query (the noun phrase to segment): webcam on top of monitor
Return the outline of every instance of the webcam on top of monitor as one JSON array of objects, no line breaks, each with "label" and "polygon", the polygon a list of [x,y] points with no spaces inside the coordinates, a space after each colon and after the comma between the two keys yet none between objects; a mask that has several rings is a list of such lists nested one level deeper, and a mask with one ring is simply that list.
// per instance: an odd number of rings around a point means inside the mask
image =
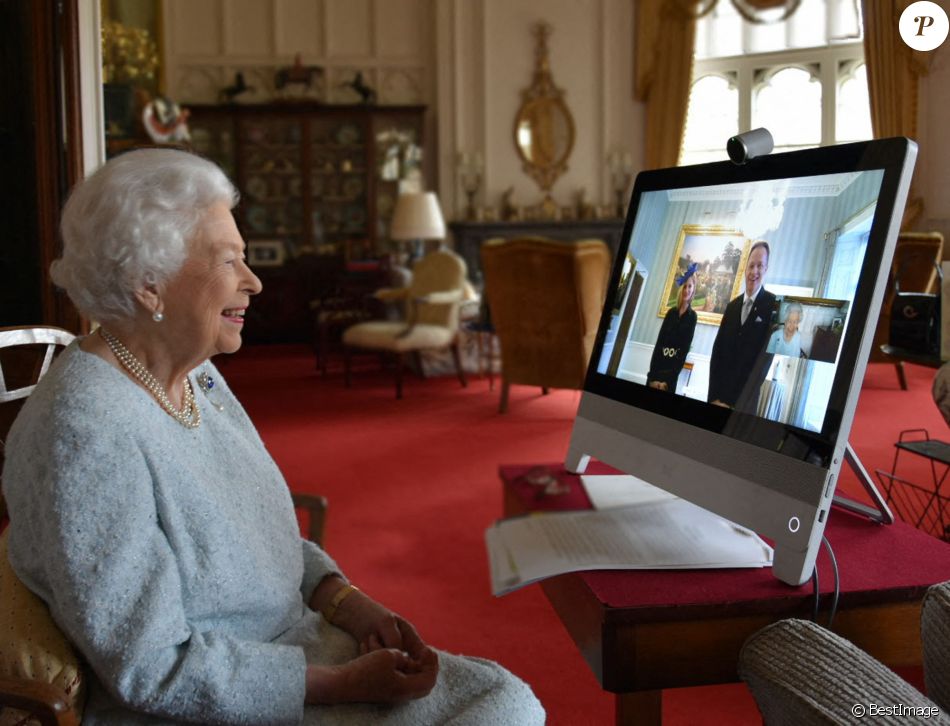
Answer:
[{"label": "webcam on top of monitor", "polygon": [[741,165],[756,157],[768,155],[773,151],[774,143],[772,135],[766,128],[762,127],[745,132],[732,137],[727,141],[726,150],[733,163]]}]

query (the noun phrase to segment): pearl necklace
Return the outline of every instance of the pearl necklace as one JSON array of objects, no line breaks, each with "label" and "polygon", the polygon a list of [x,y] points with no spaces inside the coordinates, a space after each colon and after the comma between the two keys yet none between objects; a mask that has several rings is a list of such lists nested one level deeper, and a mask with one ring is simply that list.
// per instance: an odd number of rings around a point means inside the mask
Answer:
[{"label": "pearl necklace", "polygon": [[165,411],[186,428],[196,428],[201,424],[200,410],[196,404],[192,387],[187,377],[183,380],[184,388],[182,405],[181,409],[176,409],[172,404],[164,388],[142,363],[113,335],[100,326],[99,333],[123,367],[152,394]]}]

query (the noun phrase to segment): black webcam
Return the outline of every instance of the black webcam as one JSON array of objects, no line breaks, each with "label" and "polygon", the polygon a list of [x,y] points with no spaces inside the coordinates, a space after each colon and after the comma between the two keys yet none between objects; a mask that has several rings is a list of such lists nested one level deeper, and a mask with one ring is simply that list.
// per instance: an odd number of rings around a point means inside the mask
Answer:
[{"label": "black webcam", "polygon": [[771,153],[774,147],[773,137],[765,127],[751,130],[732,137],[728,140],[726,148],[730,159],[737,165],[745,164],[753,158]]}]

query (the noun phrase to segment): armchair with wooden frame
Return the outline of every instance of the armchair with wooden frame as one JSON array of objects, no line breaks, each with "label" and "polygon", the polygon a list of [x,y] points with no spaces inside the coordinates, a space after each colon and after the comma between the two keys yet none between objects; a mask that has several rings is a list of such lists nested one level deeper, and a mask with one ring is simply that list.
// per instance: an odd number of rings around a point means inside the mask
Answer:
[{"label": "armchair with wooden frame", "polygon": [[[80,723],[85,695],[83,664],[70,644],[53,621],[45,604],[19,581],[7,559],[7,511],[0,482],[0,726],[39,723],[43,726],[73,726]],[[0,467],[2,463],[6,434],[19,409],[48,369],[55,356],[76,337],[66,330],[50,327],[0,328]],[[292,494],[298,517],[303,514],[308,538],[321,545],[327,504],[322,496]]]},{"label": "armchair with wooden frame", "polygon": [[392,362],[394,368],[396,399],[402,399],[403,381],[402,373],[411,356],[416,358],[417,368],[421,370],[418,358],[420,351],[450,348],[458,379],[463,387],[468,384],[461,364],[458,342],[459,326],[459,311],[466,294],[467,269],[463,258],[448,249],[438,249],[417,260],[412,271],[412,279],[408,287],[380,289],[374,295],[383,302],[403,303],[405,320],[378,320],[359,323],[346,329],[343,334],[345,384],[350,387],[352,356],[356,351],[375,352]]},{"label": "armchair with wooden frame", "polygon": [[499,412],[507,412],[510,385],[517,384],[541,387],[544,394],[551,388],[581,389],[583,385],[605,298],[612,255],[602,240],[559,241],[541,238],[489,239],[481,248],[485,299],[490,310],[491,320],[500,343],[502,384]]}]

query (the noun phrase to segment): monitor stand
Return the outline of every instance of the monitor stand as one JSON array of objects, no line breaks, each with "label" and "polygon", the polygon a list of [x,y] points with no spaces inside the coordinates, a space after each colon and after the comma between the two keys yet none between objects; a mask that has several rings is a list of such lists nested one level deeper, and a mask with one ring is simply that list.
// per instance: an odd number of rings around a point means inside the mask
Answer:
[{"label": "monitor stand", "polygon": [[833,496],[833,504],[845,510],[865,516],[875,522],[882,524],[893,524],[895,520],[892,513],[850,444],[848,443],[845,450],[845,459],[870,497],[875,506],[873,507],[853,500],[838,494]]}]

